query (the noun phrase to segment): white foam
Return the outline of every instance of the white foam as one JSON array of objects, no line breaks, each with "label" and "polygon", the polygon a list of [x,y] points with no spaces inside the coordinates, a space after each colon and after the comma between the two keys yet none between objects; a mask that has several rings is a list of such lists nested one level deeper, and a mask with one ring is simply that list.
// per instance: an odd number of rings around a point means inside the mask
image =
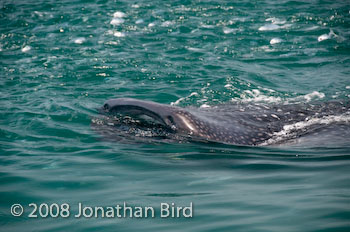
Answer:
[{"label": "white foam", "polygon": [[211,25],[200,23],[200,26],[203,28],[211,29],[215,27],[214,25]]},{"label": "white foam", "polygon": [[44,13],[37,11],[32,12],[40,17],[43,17],[44,15]]},{"label": "white foam", "polygon": [[263,26],[259,27],[259,29],[257,30],[262,31],[270,31],[275,30],[288,28],[292,26],[292,24],[285,24],[281,25],[281,26],[275,23],[271,23],[273,24],[266,24]]},{"label": "white foam", "polygon": [[135,21],[135,24],[140,24],[144,22],[144,20],[143,19],[139,19]]},{"label": "white foam", "polygon": [[331,37],[330,38],[329,34],[322,34],[324,35],[320,35],[318,38],[318,42],[319,42],[330,39]]},{"label": "white foam", "polygon": [[265,45],[258,48],[261,49],[266,52],[271,52],[275,51],[275,49],[270,47],[270,46]]},{"label": "white foam", "polygon": [[262,31],[267,31],[276,30],[282,28],[278,25],[274,24],[269,24],[259,27],[259,29],[257,30]]},{"label": "white foam", "polygon": [[312,91],[314,92],[304,95],[305,100],[308,102],[315,98],[317,98],[321,99],[325,97],[325,94],[321,92],[316,91]]},{"label": "white foam", "polygon": [[232,87],[232,84],[227,84],[223,87],[228,88]]},{"label": "white foam", "polygon": [[286,22],[287,21],[283,20],[273,17],[267,19],[264,21],[269,21],[273,24],[285,24]]},{"label": "white foam", "polygon": [[274,103],[281,102],[282,100],[280,97],[268,96],[265,95],[260,92],[260,90],[256,89],[252,89],[254,90],[245,90],[243,94],[241,97],[243,102],[265,102]]},{"label": "white foam", "polygon": [[104,44],[108,45],[116,45],[120,44],[116,41],[109,41]]},{"label": "white foam", "polygon": [[199,107],[202,108],[210,108],[211,106],[207,104],[203,104]]},{"label": "white foam", "polygon": [[27,45],[20,50],[25,53],[26,52],[30,51],[31,50],[31,46]]},{"label": "white foam", "polygon": [[246,17],[236,17],[232,18],[232,19],[228,21],[228,24],[232,25],[233,24],[236,22],[245,22],[249,19]]},{"label": "white foam", "polygon": [[279,38],[274,38],[270,40],[270,44],[272,45],[277,44],[282,42],[283,41]]},{"label": "white foam", "polygon": [[319,28],[319,26],[310,26],[312,27],[305,28],[304,31],[310,31],[315,30]]},{"label": "white foam", "polygon": [[323,34],[318,37],[318,42],[319,42],[330,39],[337,37],[337,35],[332,31],[334,30],[329,30],[331,31],[327,34]]},{"label": "white foam", "polygon": [[148,27],[150,27],[150,28],[155,26],[155,23],[150,23],[149,22]]},{"label": "white foam", "polygon": [[76,38],[74,41],[74,43],[78,44],[82,44],[87,40],[83,37],[78,37],[80,38]]},{"label": "white foam", "polygon": [[124,23],[124,19],[120,18],[113,18],[110,23],[112,25],[116,26],[121,24]]},{"label": "white foam", "polygon": [[[291,98],[284,100],[280,97],[273,96],[269,96],[264,94],[258,89],[253,89],[251,90],[246,90],[241,94],[240,98],[242,102],[257,102],[276,103],[280,103],[282,102],[286,104],[291,103],[300,102],[304,102],[305,100],[308,102],[315,99],[321,99],[325,97],[325,94],[321,92],[315,91],[312,92],[305,95],[303,95]],[[275,91],[268,89],[264,88],[263,90],[272,93]],[[232,99],[232,101],[236,101],[236,99]]]},{"label": "white foam", "polygon": [[137,4],[134,4],[130,7],[134,8],[138,8],[141,7]]},{"label": "white foam", "polygon": [[171,105],[177,105],[182,101],[190,97],[194,96],[198,96],[198,93],[196,92],[192,92],[189,96],[180,98],[176,101],[175,102],[171,102]]},{"label": "white foam", "polygon": [[228,34],[233,33],[236,31],[237,31],[237,29],[227,28],[225,27],[223,30],[224,34]]},{"label": "white foam", "polygon": [[106,34],[111,35],[115,34],[114,33],[114,31],[112,30],[107,30]]},{"label": "white foam", "polygon": [[125,33],[117,31],[112,34],[116,37],[125,37]]},{"label": "white foam", "polygon": [[113,15],[114,18],[121,18],[126,17],[126,14],[120,11],[116,11]]},{"label": "white foam", "polygon": [[162,23],[161,26],[166,27],[168,27],[174,24],[175,23],[170,21],[166,21]]},{"label": "white foam", "polygon": [[200,48],[188,47],[186,47],[187,50],[195,52],[204,52],[204,50]]},{"label": "white foam", "polygon": [[290,53],[282,54],[281,53],[280,57],[289,57],[298,55],[298,53],[294,52],[288,52]]},{"label": "white foam", "polygon": [[350,89],[350,86],[347,86],[344,88],[349,89]]},{"label": "white foam", "polygon": [[344,114],[335,116],[337,115],[324,116],[321,118],[310,118],[312,119],[307,118],[303,121],[298,122],[291,124],[283,126],[283,128],[281,131],[273,133],[271,138],[265,142],[260,145],[267,145],[276,143],[282,141],[286,139],[292,138],[296,135],[298,131],[304,131],[308,128],[314,125],[319,124],[328,125],[330,124],[339,122],[344,123],[349,123],[350,121],[350,115],[348,114]]}]

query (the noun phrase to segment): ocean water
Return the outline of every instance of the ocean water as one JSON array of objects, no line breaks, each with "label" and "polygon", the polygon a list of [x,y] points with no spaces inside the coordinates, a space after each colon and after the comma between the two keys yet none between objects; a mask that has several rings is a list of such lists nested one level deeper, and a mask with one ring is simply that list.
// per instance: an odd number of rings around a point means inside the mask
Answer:
[{"label": "ocean water", "polygon": [[[337,147],[329,143],[302,146],[287,144],[276,146],[240,146],[194,142],[178,143],[147,142],[121,143],[106,140],[91,128],[91,119],[98,116],[98,109],[108,99],[118,97],[130,97],[179,106],[209,107],[229,102],[276,104],[297,103],[335,100],[350,101],[350,5],[348,1],[186,1],[120,1],[102,0],[40,1],[2,0],[0,4],[0,110],[1,114],[0,135],[0,231],[141,231],[350,231],[350,141]],[[91,215],[88,208],[85,216],[75,217],[79,212],[79,202],[87,208],[124,206],[124,202],[130,207],[154,207],[155,216],[111,217]],[[188,207],[192,204],[192,215],[161,218],[161,203],[177,207]],[[10,208],[15,204],[21,204],[24,210],[22,216],[13,216]],[[12,207],[15,213],[21,212],[20,208]]]}]

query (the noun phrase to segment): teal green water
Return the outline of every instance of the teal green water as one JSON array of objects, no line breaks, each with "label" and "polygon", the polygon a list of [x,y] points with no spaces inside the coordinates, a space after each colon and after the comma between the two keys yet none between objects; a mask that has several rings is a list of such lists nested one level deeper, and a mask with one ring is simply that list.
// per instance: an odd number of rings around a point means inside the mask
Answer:
[{"label": "teal green water", "polygon": [[[97,109],[105,100],[115,97],[131,97],[181,106],[203,106],[231,102],[256,102],[275,103],[338,100],[350,100],[350,4],[346,1],[110,1],[11,1],[5,0],[0,2],[0,84],[1,88],[0,167],[0,231],[141,231],[350,231],[350,146],[334,147],[330,144],[316,147],[281,146],[275,147],[246,147],[199,143],[145,143],[129,144],[106,141],[91,128],[91,118],[98,116]],[[79,201],[87,206],[114,206],[125,202],[129,205],[155,207],[155,218],[75,218]],[[67,218],[28,218],[31,211],[30,203],[40,204],[69,203],[72,215]],[[188,206],[193,202],[193,218],[160,218],[160,203],[174,203],[178,206]],[[10,209],[13,204],[22,204],[25,212],[19,217],[11,216]]]}]

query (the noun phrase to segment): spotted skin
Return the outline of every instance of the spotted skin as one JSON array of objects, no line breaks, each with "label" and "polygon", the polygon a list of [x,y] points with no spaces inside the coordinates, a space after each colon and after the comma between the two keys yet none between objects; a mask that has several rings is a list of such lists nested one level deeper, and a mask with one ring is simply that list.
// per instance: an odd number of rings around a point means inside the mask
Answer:
[{"label": "spotted skin", "polygon": [[[259,104],[252,104],[248,105],[238,104],[226,104],[203,109],[197,108],[183,108],[146,101],[129,98],[118,98],[106,101],[100,112],[106,115],[115,114],[129,115],[131,117],[145,116],[157,122],[156,124],[149,124],[145,126],[140,124],[133,127],[126,123],[129,127],[125,133],[134,135],[140,137],[147,135],[146,130],[150,127],[157,128],[157,130],[152,129],[150,137],[172,138],[178,140],[182,138],[188,138],[192,140],[209,141],[239,145],[248,145],[253,146],[266,144],[266,142],[271,140],[276,133],[282,132],[286,125],[305,121],[306,122],[311,118],[320,118],[332,115],[340,115],[349,114],[349,103],[339,102],[308,104],[275,105]],[[123,123],[119,122],[114,133],[119,133],[122,129]],[[348,122],[342,122],[342,127],[349,127]],[[301,130],[297,137],[308,133]]]}]

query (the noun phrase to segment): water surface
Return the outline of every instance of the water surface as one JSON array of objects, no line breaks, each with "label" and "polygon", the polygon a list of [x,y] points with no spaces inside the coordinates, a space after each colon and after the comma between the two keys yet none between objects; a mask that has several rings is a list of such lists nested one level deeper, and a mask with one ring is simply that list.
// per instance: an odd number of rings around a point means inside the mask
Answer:
[{"label": "water surface", "polygon": [[[350,101],[350,6],[347,1],[189,1],[13,1],[5,0],[0,3],[0,83],[1,87],[0,168],[0,228],[4,231],[60,231],[64,230],[85,231],[137,231],[141,230],[194,231],[350,231],[350,142],[337,147],[329,143],[302,146],[293,144],[263,147],[247,147],[205,143],[118,143],[103,140],[90,126],[92,118],[98,116],[97,108],[107,99],[115,97],[131,97],[184,107],[189,106],[205,107],[232,102],[279,104],[335,100]],[[187,206],[193,201],[194,213],[192,218],[144,218],[140,219],[132,218],[28,218],[30,203],[70,203],[74,215],[79,202],[92,206],[110,206],[126,203],[135,206],[152,206],[159,212],[161,202],[174,203],[179,206]],[[10,206],[16,203],[22,204],[26,210],[20,218],[10,215]]]}]

